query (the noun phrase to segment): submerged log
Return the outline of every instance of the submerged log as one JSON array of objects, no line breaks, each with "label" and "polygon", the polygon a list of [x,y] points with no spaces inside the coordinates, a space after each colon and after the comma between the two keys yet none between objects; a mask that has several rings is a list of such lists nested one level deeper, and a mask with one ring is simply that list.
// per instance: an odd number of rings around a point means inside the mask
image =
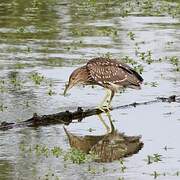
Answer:
[{"label": "submerged log", "polygon": [[[71,123],[74,120],[78,120],[78,122],[82,121],[85,117],[87,117],[103,113],[101,110],[96,108],[92,109],[88,109],[84,111],[81,107],[77,107],[79,108],[76,111],[72,112],[68,111],[56,113],[55,114],[43,115],[40,116],[35,113],[34,113],[33,117],[27,120],[21,122],[15,123],[2,122],[0,125],[0,130],[6,130],[14,128],[23,127],[35,127],[51,125],[58,124],[63,124],[67,125]],[[166,97],[157,97],[155,100],[143,102],[136,102],[129,104],[115,107],[110,110],[122,109],[140,106],[141,105],[145,105],[162,102],[169,102],[167,103],[175,102],[180,103],[180,97],[173,95],[174,96]]]}]

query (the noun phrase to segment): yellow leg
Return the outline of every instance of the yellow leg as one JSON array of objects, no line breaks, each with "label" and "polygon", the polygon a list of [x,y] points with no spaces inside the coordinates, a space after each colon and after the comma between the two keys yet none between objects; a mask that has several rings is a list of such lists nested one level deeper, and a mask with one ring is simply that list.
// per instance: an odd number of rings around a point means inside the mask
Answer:
[{"label": "yellow leg", "polygon": [[104,112],[109,111],[110,111],[111,106],[110,105],[113,95],[112,97],[112,91],[110,89],[106,89],[106,94],[103,100],[98,107],[98,109],[99,109]]},{"label": "yellow leg", "polygon": [[110,131],[110,130],[109,126],[105,123],[104,119],[103,119],[101,114],[98,114],[98,116],[100,120],[106,129],[108,134]]},{"label": "yellow leg", "polygon": [[104,107],[102,106],[106,105],[108,99],[110,94],[108,93],[110,93],[108,89],[105,89],[106,94],[104,98],[100,104],[100,107]]},{"label": "yellow leg", "polygon": [[115,129],[112,121],[111,115],[109,111],[107,111],[106,114],[109,120],[111,128],[110,133],[113,133]]}]

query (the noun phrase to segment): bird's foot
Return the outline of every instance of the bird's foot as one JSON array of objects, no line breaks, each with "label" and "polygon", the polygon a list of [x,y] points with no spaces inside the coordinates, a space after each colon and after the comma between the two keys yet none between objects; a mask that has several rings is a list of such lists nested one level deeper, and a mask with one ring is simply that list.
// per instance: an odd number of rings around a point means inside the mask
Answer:
[{"label": "bird's foot", "polygon": [[104,105],[102,106],[98,106],[97,109],[98,109],[105,113],[110,112],[112,109],[113,108],[109,105]]}]

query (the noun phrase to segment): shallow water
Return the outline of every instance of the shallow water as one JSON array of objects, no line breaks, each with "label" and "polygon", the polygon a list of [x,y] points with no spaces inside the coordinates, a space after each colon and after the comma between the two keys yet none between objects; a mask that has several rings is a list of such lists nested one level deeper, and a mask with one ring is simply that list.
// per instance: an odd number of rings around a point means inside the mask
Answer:
[{"label": "shallow water", "polygon": [[[71,72],[92,57],[103,56],[109,52],[112,57],[121,58],[127,56],[131,57],[144,66],[143,77],[145,81],[140,91],[129,89],[122,93],[115,96],[112,105],[116,106],[130,103],[151,100],[158,96],[169,96],[173,94],[179,95],[180,87],[180,73],[174,70],[174,66],[165,57],[175,56],[180,58],[180,18],[168,16],[146,16],[139,14],[132,15],[122,18],[119,13],[119,6],[111,4],[106,6],[89,3],[82,3],[75,1],[65,1],[57,2],[53,0],[43,1],[0,0],[0,7],[0,122],[18,122],[30,118],[34,112],[41,114],[48,114],[66,110],[76,110],[78,106],[89,108],[95,107],[99,102],[104,94],[103,88],[79,87],[73,88],[66,97],[62,96],[64,86]],[[111,163],[87,163],[80,165],[64,162],[62,158],[38,156],[32,153],[26,153],[20,148],[22,144],[27,147],[43,144],[50,148],[55,146],[59,146],[64,149],[68,149],[69,145],[62,125],[34,128],[13,129],[8,131],[0,132],[0,180],[17,179],[45,179],[47,173],[56,175],[48,178],[72,179],[115,179],[122,178],[130,180],[153,179],[152,173],[156,171],[161,174],[167,173],[156,178],[161,179],[179,179],[176,173],[180,171],[180,147],[179,142],[180,130],[180,103],[159,103],[150,105],[121,110],[114,110],[111,114],[117,129],[129,136],[141,135],[144,146],[139,153],[125,159],[126,172],[121,172],[119,160]],[[66,128],[71,132],[85,135],[89,134],[101,135],[106,131],[96,116],[92,116],[79,123],[73,123]],[[138,43],[139,51],[144,52],[151,51],[153,61],[150,65],[135,55],[135,43]],[[146,163],[147,155],[162,154],[162,161],[150,164]],[[45,77],[39,86],[29,77],[36,72]],[[131,31],[136,35],[132,41],[127,34]],[[95,172],[88,171],[89,166],[94,168]],[[95,131],[89,132],[89,127]],[[160,57],[163,61],[157,61]]]}]

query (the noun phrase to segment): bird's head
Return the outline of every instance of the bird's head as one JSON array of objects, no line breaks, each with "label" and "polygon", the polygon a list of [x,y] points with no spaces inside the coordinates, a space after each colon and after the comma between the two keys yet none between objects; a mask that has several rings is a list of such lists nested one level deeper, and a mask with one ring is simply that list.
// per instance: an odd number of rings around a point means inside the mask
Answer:
[{"label": "bird's head", "polygon": [[67,91],[71,89],[73,86],[80,84],[84,82],[84,78],[83,77],[84,71],[82,67],[80,68],[79,68],[73,71],[69,78],[68,84],[66,86],[64,92],[64,97],[66,95]]}]

